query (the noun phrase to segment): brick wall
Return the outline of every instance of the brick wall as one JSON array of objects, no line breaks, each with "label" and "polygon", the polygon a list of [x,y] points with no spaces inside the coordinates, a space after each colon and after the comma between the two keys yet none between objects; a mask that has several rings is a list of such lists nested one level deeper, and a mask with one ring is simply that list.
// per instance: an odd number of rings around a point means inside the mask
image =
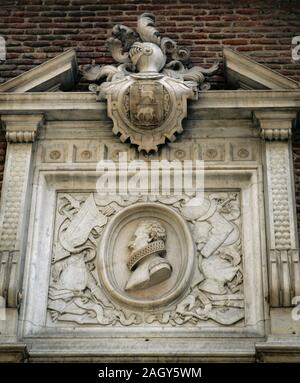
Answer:
[{"label": "brick wall", "polygon": [[[97,63],[111,63],[111,58],[105,47],[105,41],[110,35],[110,31],[114,24],[121,23],[135,27],[137,16],[146,10],[156,14],[158,30],[177,40],[179,44],[188,46],[191,51],[193,64],[207,65],[222,58],[222,45],[230,46],[239,51],[247,53],[258,61],[288,76],[300,81],[300,64],[291,62],[291,38],[300,33],[300,0],[147,0],[141,1],[131,0],[121,1],[111,0],[107,1],[97,0],[0,0],[0,34],[7,39],[7,62],[0,66],[0,83],[23,72],[71,47],[76,47],[80,64],[90,63],[93,59]],[[219,74],[213,78],[214,87],[222,86],[223,79],[221,69]]]},{"label": "brick wall", "polygon": [[[222,63],[222,47],[226,45],[246,54],[273,69],[300,82],[300,64],[291,61],[291,40],[293,36],[300,35],[300,0],[145,0],[141,1],[131,0],[122,1],[116,0],[103,1],[99,0],[0,0],[0,35],[5,37],[7,44],[7,61],[0,66],[0,83],[18,75],[71,47],[76,48],[79,64],[91,63],[92,59],[99,64],[113,62],[105,46],[105,41],[110,35],[111,28],[117,23],[122,23],[135,28],[137,16],[146,11],[153,12],[157,17],[157,26],[161,33],[175,39],[181,45],[185,45],[190,49],[193,64],[208,65],[219,59]],[[221,65],[220,72],[211,79],[213,88],[223,88],[224,84]],[[298,181],[300,174],[300,137],[294,145]],[[0,142],[0,179],[3,166],[4,146]],[[297,194],[300,216],[300,186],[297,180]],[[86,90],[86,84],[80,83],[77,90]]]}]

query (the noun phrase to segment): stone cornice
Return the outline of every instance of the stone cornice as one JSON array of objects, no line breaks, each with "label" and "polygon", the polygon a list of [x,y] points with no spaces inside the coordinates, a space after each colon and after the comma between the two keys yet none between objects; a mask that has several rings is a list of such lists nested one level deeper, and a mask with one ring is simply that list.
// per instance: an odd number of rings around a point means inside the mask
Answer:
[{"label": "stone cornice", "polygon": [[[246,109],[250,110],[279,109],[300,110],[300,89],[298,90],[257,90],[245,91],[241,90],[221,91],[213,91],[199,92],[199,101],[191,101],[189,108],[190,111],[216,109]],[[92,92],[77,92],[43,93],[35,92],[33,93],[0,93],[0,114],[12,112],[20,112],[35,113],[54,110],[55,111],[73,110],[88,111],[94,110],[106,115],[106,102],[100,102],[96,100],[96,94]]]},{"label": "stone cornice", "polygon": [[38,114],[30,115],[25,114],[25,115],[1,115],[1,121],[3,125],[6,132],[6,139],[8,142],[19,143],[27,143],[34,142],[38,128],[41,124],[43,120],[43,114]]}]

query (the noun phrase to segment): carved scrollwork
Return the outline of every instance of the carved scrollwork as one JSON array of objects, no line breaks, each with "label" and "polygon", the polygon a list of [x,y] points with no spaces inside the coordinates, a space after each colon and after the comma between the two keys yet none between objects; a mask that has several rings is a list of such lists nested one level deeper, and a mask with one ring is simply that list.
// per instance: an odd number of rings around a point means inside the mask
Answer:
[{"label": "carved scrollwork", "polygon": [[[218,69],[218,64],[216,63],[209,68],[195,67],[188,69],[184,67],[183,63],[189,59],[190,53],[185,47],[179,47],[175,41],[167,37],[162,37],[155,26],[155,16],[149,13],[145,13],[138,17],[136,32],[124,25],[115,25],[112,31],[112,37],[107,40],[107,45],[114,60],[119,64],[130,63],[134,65],[129,66],[130,69],[127,74],[120,66],[117,68],[110,65],[103,66],[87,65],[82,68],[82,72],[85,78],[89,81],[98,81],[106,77],[106,81],[114,81],[111,74],[114,68],[125,76],[131,73],[140,72],[138,61],[143,55],[150,56],[154,55],[153,59],[157,61],[160,56],[161,63],[157,65],[162,69],[166,63],[164,74],[173,78],[183,77],[186,81],[191,80],[200,85],[205,81],[205,75],[213,75]],[[159,47],[159,51],[154,47]],[[162,55],[158,52],[162,51]]]},{"label": "carved scrollwork", "polygon": [[[198,99],[198,89],[208,89],[209,83],[205,83],[205,77],[214,74],[218,68],[218,63],[207,69],[197,66],[187,69],[186,64],[189,54],[187,49],[178,47],[176,42],[167,37],[162,37],[156,28],[154,15],[146,13],[141,15],[138,19],[136,32],[123,25],[117,25],[113,28],[112,37],[108,39],[107,45],[117,65],[98,66],[90,65],[82,67],[83,78],[97,83],[90,85],[90,90],[96,91],[98,100],[107,100],[108,115],[114,122],[113,131],[123,143],[128,140],[133,144],[138,145],[138,151],[143,150],[147,152],[158,150],[158,145],[164,144],[168,140],[172,142],[176,139],[176,134],[182,132],[182,120],[186,115],[186,104],[188,99]],[[125,112],[123,105],[127,106]],[[155,97],[148,96],[152,93]]]},{"label": "carved scrollwork", "polygon": [[66,193],[59,196],[58,214],[60,223],[57,233],[58,240],[55,245],[52,263],[51,281],[48,296],[48,308],[52,321],[66,321],[70,322],[108,325],[112,325],[118,322],[125,326],[137,322],[137,316],[133,314],[127,315],[120,310],[116,309],[112,302],[107,298],[97,279],[95,272],[95,261],[97,241],[109,216],[119,209],[118,201],[113,201],[113,205],[97,206],[92,193],[84,202]]},{"label": "carved scrollwork", "polygon": [[185,217],[191,224],[193,236],[197,247],[198,263],[195,275],[188,295],[176,306],[175,311],[163,315],[152,315],[148,317],[147,322],[157,321],[162,324],[167,319],[172,325],[196,324],[202,321],[212,320],[223,325],[230,325],[240,321],[244,316],[243,276],[240,235],[238,224],[240,213],[237,193],[213,193],[208,196],[200,208],[189,207],[189,202],[184,202],[179,209]]}]

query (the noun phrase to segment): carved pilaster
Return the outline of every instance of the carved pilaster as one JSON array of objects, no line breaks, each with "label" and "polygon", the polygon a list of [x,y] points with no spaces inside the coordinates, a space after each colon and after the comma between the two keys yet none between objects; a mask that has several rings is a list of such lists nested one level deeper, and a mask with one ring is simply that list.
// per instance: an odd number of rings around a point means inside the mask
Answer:
[{"label": "carved pilaster", "polygon": [[262,138],[266,140],[265,147],[265,167],[264,171],[265,183],[266,216],[268,235],[269,273],[270,295],[270,303],[272,307],[290,307],[293,296],[300,295],[300,268],[296,220],[293,172],[293,165],[291,151],[290,140],[293,120],[296,118],[296,114],[291,112],[256,112],[255,116],[258,122]]},{"label": "carved pilaster", "polygon": [[42,120],[42,115],[6,115],[1,117],[2,122],[6,131],[6,137],[8,142],[3,184],[0,215],[0,296],[4,298],[7,307],[16,307],[18,303],[19,288],[21,280],[23,255],[26,239],[27,230],[26,228],[28,196],[28,188],[30,187],[31,169],[32,144],[35,138],[38,127]]}]

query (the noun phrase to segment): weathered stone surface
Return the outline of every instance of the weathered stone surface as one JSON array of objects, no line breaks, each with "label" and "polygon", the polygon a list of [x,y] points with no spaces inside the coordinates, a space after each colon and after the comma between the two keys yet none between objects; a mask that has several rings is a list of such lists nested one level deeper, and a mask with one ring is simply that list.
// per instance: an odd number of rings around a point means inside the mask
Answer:
[{"label": "weathered stone surface", "polygon": [[[137,145],[139,151],[143,150],[147,152],[158,150],[158,145],[164,144],[166,140],[173,142],[176,138],[176,134],[183,132],[182,119],[187,115],[187,99],[198,99],[198,89],[208,89],[209,85],[204,83],[205,75],[213,75],[218,69],[218,64],[213,65],[208,69],[197,66],[188,69],[184,64],[188,60],[190,53],[186,48],[178,47],[176,42],[170,38],[161,36],[155,25],[155,15],[147,13],[138,16],[136,32],[124,25],[116,25],[112,31],[112,37],[107,40],[107,44],[112,55],[118,66],[108,65],[104,66],[86,65],[82,71],[84,79],[97,82],[89,88],[96,91],[100,100],[107,99],[108,116],[112,119],[114,124],[113,129],[114,134],[119,135],[122,142],[128,140],[133,144]],[[102,82],[100,86],[96,85]]]},{"label": "weathered stone surface", "polygon": [[[14,358],[42,361],[66,360],[73,361],[128,361],[132,356],[139,361],[223,361],[288,360],[289,351],[293,361],[299,360],[299,333],[294,297],[299,291],[299,258],[294,197],[292,187],[291,127],[299,110],[299,90],[257,91],[241,91],[200,92],[200,99],[190,104],[182,135],[173,143],[166,143],[155,153],[139,152],[136,148],[113,135],[104,103],[97,101],[94,93],[1,94],[0,99],[1,120],[6,121],[9,161],[5,171],[5,192],[1,208],[1,217],[8,217],[1,228],[5,247],[0,272],[5,271],[5,278],[0,279],[2,291],[7,292],[7,275],[16,260],[24,259],[25,266],[17,262],[23,278],[22,292],[16,295],[16,280],[11,272],[13,304],[1,302],[7,319],[1,322],[1,346],[3,361]],[[129,160],[142,160],[149,165],[152,160],[205,160],[205,187],[203,203],[194,207],[191,202],[195,196],[189,192],[171,196],[137,194],[123,197],[113,191],[105,196],[97,188],[100,171],[96,166],[99,160],[109,160],[114,164],[123,151]],[[31,133],[38,129],[40,115],[44,113],[44,122],[36,135]],[[6,118],[7,113],[23,117]],[[18,194],[21,185],[25,193]],[[15,158],[18,166],[12,166]],[[33,111],[39,115],[32,118]],[[16,204],[17,212],[11,210]]]}]

